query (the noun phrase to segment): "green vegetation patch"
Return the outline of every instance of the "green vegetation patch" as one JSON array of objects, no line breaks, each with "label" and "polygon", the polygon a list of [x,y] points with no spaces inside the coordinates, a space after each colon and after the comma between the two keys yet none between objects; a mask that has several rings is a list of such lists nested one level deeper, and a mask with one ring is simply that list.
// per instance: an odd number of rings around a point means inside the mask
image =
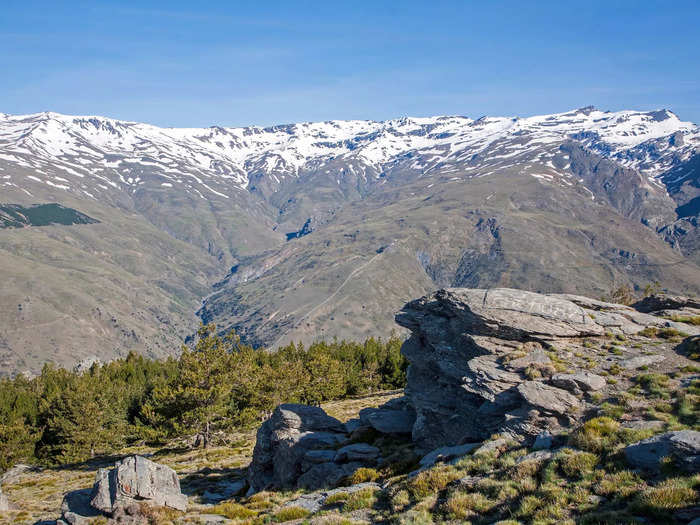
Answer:
[{"label": "green vegetation patch", "polygon": [[30,226],[65,225],[86,224],[92,224],[100,222],[72,208],[67,208],[55,203],[39,204],[31,206],[25,206],[14,204],[0,204],[0,229],[5,228],[20,228]]}]

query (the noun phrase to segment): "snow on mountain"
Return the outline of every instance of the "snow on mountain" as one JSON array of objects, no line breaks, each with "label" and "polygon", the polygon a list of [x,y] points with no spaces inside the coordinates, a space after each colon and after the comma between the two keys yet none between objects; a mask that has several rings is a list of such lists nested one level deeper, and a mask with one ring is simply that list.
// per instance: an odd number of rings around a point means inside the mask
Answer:
[{"label": "snow on mountain", "polygon": [[[570,112],[524,118],[504,117],[485,117],[475,120],[458,116],[395,119],[384,121],[333,121],[262,127],[161,128],[151,125],[93,116],[68,116],[55,113],[43,113],[19,116],[0,114],[0,185],[20,186],[16,176],[2,174],[3,162],[31,170],[33,179],[57,188],[95,196],[95,192],[113,189],[133,191],[146,184],[167,188],[175,187],[195,192],[203,198],[218,196],[225,198],[248,187],[252,177],[265,177],[274,186],[305,171],[319,169],[332,161],[343,160],[364,177],[377,177],[388,166],[411,158],[410,168],[425,172],[438,166],[442,169],[479,158],[481,167],[518,161],[523,154],[556,146],[567,140],[576,140],[589,149],[655,178],[700,150],[700,129],[695,124],[682,121],[669,110],[604,112],[593,108],[584,108]],[[555,155],[551,152],[538,160],[546,163]]]}]

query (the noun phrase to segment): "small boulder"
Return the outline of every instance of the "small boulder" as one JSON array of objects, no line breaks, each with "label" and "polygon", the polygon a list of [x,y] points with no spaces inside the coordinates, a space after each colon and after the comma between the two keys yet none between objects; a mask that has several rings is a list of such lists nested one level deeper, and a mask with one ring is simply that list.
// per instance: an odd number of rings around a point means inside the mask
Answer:
[{"label": "small boulder", "polygon": [[505,438],[500,438],[488,441],[483,444],[474,451],[475,456],[494,453],[498,455],[504,450],[506,449],[509,444],[512,440]]},{"label": "small boulder", "polygon": [[586,371],[580,371],[573,374],[565,374],[561,373],[553,375],[551,379],[552,384],[558,387],[575,393],[597,391],[605,387],[606,383],[605,378],[596,374]]},{"label": "small boulder", "polygon": [[439,462],[444,462],[463,457],[476,448],[479,447],[480,443],[469,443],[464,445],[440,447],[434,450],[424,456],[419,463],[422,469],[427,469]]},{"label": "small boulder", "polygon": [[416,419],[415,412],[407,410],[395,410],[382,407],[377,408],[367,408],[360,411],[360,419],[363,424],[371,427],[381,433],[390,434],[411,434]]},{"label": "small boulder", "polygon": [[319,407],[296,404],[284,404],[277,407],[270,418],[258,429],[253,457],[248,473],[251,494],[267,488],[293,488],[303,471],[302,465],[308,468],[305,475],[313,469],[309,463],[314,457],[306,454],[313,450],[324,450],[333,449],[347,440],[345,425],[336,419],[329,416]]},{"label": "small boulder", "polygon": [[349,476],[353,474],[357,469],[362,467],[364,464],[355,462],[342,464],[334,463],[326,463],[315,465],[299,477],[296,484],[297,488],[309,490],[316,490],[322,488],[329,488],[336,487]]},{"label": "small boulder", "polygon": [[661,466],[662,459],[668,457],[673,458],[681,469],[694,473],[700,472],[700,432],[691,430],[684,430],[664,433],[627,446],[624,451],[627,461],[636,467],[657,472]]},{"label": "small boulder", "polygon": [[543,432],[537,435],[533,444],[532,449],[536,451],[541,450],[548,450],[552,447],[553,441],[553,437],[551,433],[547,431],[543,431]]},{"label": "small boulder", "polygon": [[524,399],[531,405],[543,411],[561,415],[566,415],[578,410],[581,404],[577,398],[564,390],[536,381],[526,381],[517,386],[517,390]]},{"label": "small boulder", "polygon": [[338,463],[358,461],[356,462],[374,463],[379,456],[380,452],[378,448],[365,443],[358,443],[345,446],[339,449],[335,454],[334,461]]},{"label": "small boulder", "polygon": [[88,525],[91,521],[102,514],[94,507],[90,504],[92,489],[81,489],[69,492],[64,495],[61,505],[61,516],[63,521],[71,525]]},{"label": "small boulder", "polygon": [[144,501],[153,505],[169,507],[181,511],[185,511],[187,507],[187,497],[181,492],[178,477],[174,470],[166,466],[153,462],[141,456],[135,455],[126,458],[116,463],[112,470],[102,469],[98,471],[90,502],[93,507],[105,513],[110,514],[114,513],[119,507],[123,507],[137,501]]}]

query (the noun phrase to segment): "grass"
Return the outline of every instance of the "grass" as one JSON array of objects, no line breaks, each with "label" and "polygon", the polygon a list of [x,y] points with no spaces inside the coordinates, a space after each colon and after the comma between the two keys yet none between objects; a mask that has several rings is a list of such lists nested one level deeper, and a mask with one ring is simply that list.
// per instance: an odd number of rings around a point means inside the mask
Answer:
[{"label": "grass", "polygon": [[687,316],[674,315],[668,316],[666,318],[675,322],[677,322],[694,325],[696,326],[700,326],[700,316]]},{"label": "grass", "polygon": [[230,519],[248,519],[256,516],[259,513],[235,502],[228,501],[218,504],[210,509],[210,513],[220,515]]},{"label": "grass", "polygon": [[288,521],[303,519],[310,515],[310,511],[300,507],[292,506],[290,507],[285,507],[273,514],[272,518],[274,522],[282,523]]},{"label": "grass", "polygon": [[349,478],[349,482],[353,485],[361,483],[374,481],[379,478],[380,474],[376,469],[363,467],[356,470]]},{"label": "grass", "polygon": [[661,374],[649,373],[647,374],[640,374],[634,378],[634,382],[645,390],[649,396],[656,398],[669,399],[670,395],[668,388],[670,380],[668,376]]},{"label": "grass", "polygon": [[343,505],[343,512],[351,512],[356,510],[372,508],[377,503],[377,489],[367,488],[349,494]]}]

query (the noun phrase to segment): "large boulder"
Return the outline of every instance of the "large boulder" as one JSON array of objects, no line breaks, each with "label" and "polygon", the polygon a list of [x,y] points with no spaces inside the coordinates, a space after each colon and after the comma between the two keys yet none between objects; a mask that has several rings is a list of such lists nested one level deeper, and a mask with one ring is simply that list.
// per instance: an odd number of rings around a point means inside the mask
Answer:
[{"label": "large boulder", "polygon": [[[335,449],[346,440],[346,428],[340,421],[327,415],[321,408],[297,404],[284,404],[277,407],[270,418],[262,424],[258,431],[252,461],[247,474],[251,493],[270,488],[291,488],[295,486],[303,471],[315,471],[307,476],[317,478],[318,465],[312,466],[317,460],[331,456],[320,453],[310,455],[310,451]],[[323,467],[329,469],[333,467]]]},{"label": "large boulder", "polygon": [[556,431],[557,427],[573,424],[581,413],[583,406],[580,401],[565,390],[546,384],[546,376],[527,382],[525,373],[529,368],[552,367],[545,349],[556,341],[603,334],[605,329],[594,321],[589,311],[565,298],[509,289],[449,289],[439,291],[407,304],[396,316],[397,323],[411,330],[412,334],[402,347],[402,352],[410,363],[407,375],[406,397],[417,415],[411,434],[418,447],[427,450],[468,442],[481,441],[496,433],[533,439],[544,430]]},{"label": "large boulder", "polygon": [[694,473],[700,472],[700,432],[691,430],[684,430],[664,433],[627,446],[624,451],[627,461],[635,467],[653,471],[660,470],[663,458],[669,458],[675,461],[676,465],[682,469]]},{"label": "large boulder", "polygon": [[98,471],[90,502],[95,509],[108,514],[113,514],[119,509],[127,506],[135,502],[145,502],[152,505],[168,507],[185,512],[187,505],[187,497],[181,492],[178,477],[174,470],[166,466],[153,462],[141,456],[134,455],[117,462],[112,470],[102,469]]}]

